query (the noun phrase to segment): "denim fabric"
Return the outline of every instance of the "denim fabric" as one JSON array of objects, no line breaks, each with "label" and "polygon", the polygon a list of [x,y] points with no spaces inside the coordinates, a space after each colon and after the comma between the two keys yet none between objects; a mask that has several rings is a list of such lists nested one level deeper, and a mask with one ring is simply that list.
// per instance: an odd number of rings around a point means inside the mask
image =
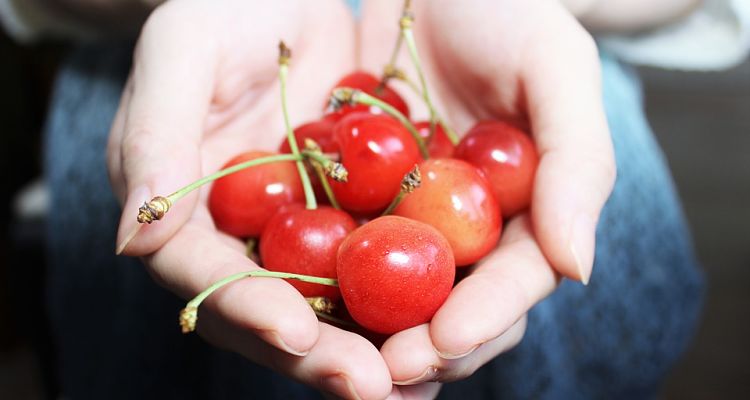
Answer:
[{"label": "denim fabric", "polygon": [[[48,232],[48,306],[59,358],[58,370],[64,396],[73,399],[155,399],[318,398],[318,393],[234,355],[211,347],[195,335],[181,335],[175,320],[183,302],[154,283],[138,260],[113,256],[119,208],[110,191],[105,168],[105,147],[109,128],[127,72],[131,47],[114,48],[84,47],[73,53],[58,77],[46,130],[45,157],[46,176],[53,192]],[[530,311],[527,334],[518,347],[492,361],[467,380],[444,386],[441,399],[518,398],[582,399],[654,397],[665,374],[684,349],[694,330],[702,296],[702,277],[697,266],[681,210],[666,164],[645,118],[638,79],[632,71],[605,55],[602,59],[605,104],[615,146],[619,174],[615,189],[605,208],[598,228],[595,268],[589,287],[565,280],[557,291]]]}]

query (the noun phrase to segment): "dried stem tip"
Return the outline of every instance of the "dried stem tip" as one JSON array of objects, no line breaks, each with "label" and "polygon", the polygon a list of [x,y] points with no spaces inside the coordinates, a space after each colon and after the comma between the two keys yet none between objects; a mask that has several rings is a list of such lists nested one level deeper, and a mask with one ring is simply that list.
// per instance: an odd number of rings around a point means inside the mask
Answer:
[{"label": "dried stem tip", "polygon": [[148,202],[145,202],[139,209],[137,220],[140,223],[147,223],[149,224],[156,220],[160,220],[169,210],[172,205],[171,201],[167,198],[162,196],[156,196]]},{"label": "dried stem tip", "polygon": [[331,314],[334,309],[336,308],[336,304],[327,297],[305,297],[308,303],[314,311],[320,313]]},{"label": "dried stem tip", "polygon": [[403,70],[400,69],[392,65],[387,65],[384,67],[383,74],[384,78],[389,79],[393,78],[401,80],[406,80],[406,76]]},{"label": "dried stem tip", "polygon": [[341,163],[337,162],[331,162],[326,165],[325,171],[324,171],[326,175],[330,177],[337,182],[348,182],[348,172],[346,168]]},{"label": "dried stem tip", "polygon": [[414,21],[414,16],[412,12],[408,10],[405,10],[402,15],[402,16],[399,21],[399,25],[402,30],[406,29],[410,29]]},{"label": "dried stem tip", "polygon": [[181,328],[182,333],[185,334],[195,331],[197,319],[198,318],[197,313],[198,311],[196,307],[189,306],[180,311],[179,321]]},{"label": "dried stem tip", "polygon": [[421,185],[421,174],[417,164],[413,169],[405,175],[401,183],[401,188],[402,192],[407,193],[411,193]]},{"label": "dried stem tip", "polygon": [[283,41],[280,41],[278,46],[279,48],[279,56],[278,61],[279,65],[288,65],[289,61],[291,57],[291,49],[288,47],[286,45]]},{"label": "dried stem tip", "polygon": [[337,88],[332,91],[331,97],[329,101],[329,108],[334,111],[338,111],[342,107],[345,105],[349,105],[353,106],[357,104],[356,100],[361,92],[360,90],[348,88]]}]

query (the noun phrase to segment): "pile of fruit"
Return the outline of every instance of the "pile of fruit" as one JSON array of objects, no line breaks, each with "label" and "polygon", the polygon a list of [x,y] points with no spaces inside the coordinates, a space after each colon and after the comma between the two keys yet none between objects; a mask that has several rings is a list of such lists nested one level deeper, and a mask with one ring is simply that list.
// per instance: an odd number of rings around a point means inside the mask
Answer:
[{"label": "pile of fruit", "polygon": [[[280,43],[279,72],[287,136],[276,153],[250,150],[229,160],[222,170],[165,197],[157,197],[140,207],[138,221],[146,224],[162,218],[176,200],[202,185],[213,181],[208,206],[218,229],[249,242],[248,252],[264,269],[238,274],[216,283],[190,302],[180,317],[184,332],[195,329],[198,305],[214,290],[239,278],[263,276],[289,279],[320,317],[342,324],[353,322],[374,333],[391,334],[430,321],[453,287],[457,270],[478,262],[496,246],[501,234],[503,220],[529,207],[538,156],[529,134],[504,121],[480,121],[459,140],[445,119],[440,117],[431,103],[411,29],[412,19],[407,11],[401,19],[401,34],[397,46],[406,43],[421,84],[416,85],[390,62],[382,79],[365,72],[354,72],[342,78],[332,91],[328,107],[321,119],[290,129],[286,107],[286,76],[292,51]],[[404,80],[423,98],[431,116],[427,121],[411,122],[408,103],[388,84],[390,79]]]}]

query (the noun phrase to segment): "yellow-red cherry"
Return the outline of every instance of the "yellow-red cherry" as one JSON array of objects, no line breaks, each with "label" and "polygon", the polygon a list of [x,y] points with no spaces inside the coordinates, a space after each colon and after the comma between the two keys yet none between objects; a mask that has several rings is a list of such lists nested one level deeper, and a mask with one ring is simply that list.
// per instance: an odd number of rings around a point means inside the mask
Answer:
[{"label": "yellow-red cherry", "polygon": [[421,186],[406,196],[395,210],[393,214],[424,222],[438,229],[447,239],[451,245],[457,266],[467,266],[479,260],[489,253],[496,245],[502,231],[502,221],[499,207],[486,180],[476,168],[467,162],[456,159],[431,159],[419,164],[422,179]]},{"label": "yellow-red cherry", "polygon": [[396,216],[384,216],[371,221],[352,232],[342,243],[338,251],[337,270],[339,286],[346,307],[353,319],[365,328],[378,333],[391,334],[428,322],[450,294],[455,274],[455,266],[449,243],[437,230],[424,223]]}]

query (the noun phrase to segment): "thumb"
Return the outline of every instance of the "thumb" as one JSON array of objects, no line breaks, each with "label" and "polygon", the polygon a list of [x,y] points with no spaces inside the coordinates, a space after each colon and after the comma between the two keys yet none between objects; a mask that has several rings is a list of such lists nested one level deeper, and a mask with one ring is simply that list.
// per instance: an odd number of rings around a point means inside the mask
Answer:
[{"label": "thumb", "polygon": [[116,192],[125,198],[117,238],[116,253],[137,256],[148,255],[160,247],[190,218],[199,197],[194,193],[183,198],[169,210],[168,218],[153,224],[138,224],[138,208],[155,196],[165,196],[199,178],[201,174],[200,146],[203,127],[209,109],[214,82],[213,75],[215,58],[196,48],[187,36],[172,34],[171,21],[159,17],[150,19],[145,27],[135,53],[129,96],[124,96],[118,115],[121,122],[113,124],[111,139],[110,170],[114,166],[120,171],[111,171]]}]

